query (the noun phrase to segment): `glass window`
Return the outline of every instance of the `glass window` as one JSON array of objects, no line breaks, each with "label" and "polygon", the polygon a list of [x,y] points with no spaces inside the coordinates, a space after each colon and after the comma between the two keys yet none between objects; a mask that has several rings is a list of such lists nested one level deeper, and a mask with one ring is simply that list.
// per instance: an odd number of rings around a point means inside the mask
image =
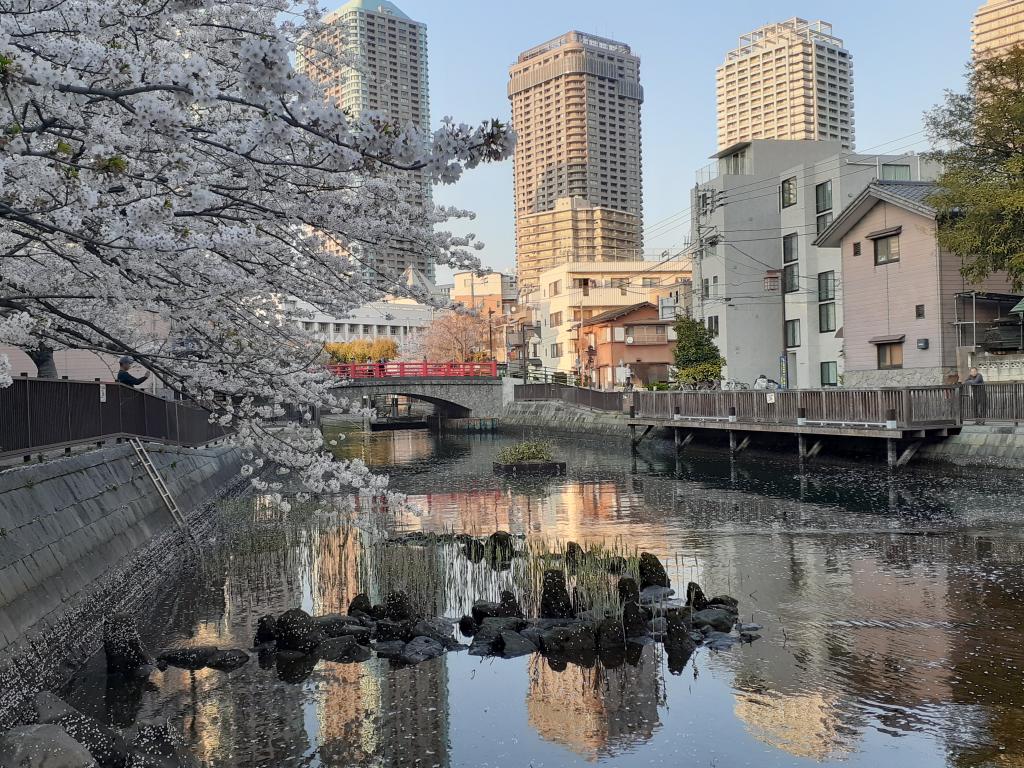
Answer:
[{"label": "glass window", "polygon": [[815,189],[816,207],[816,213],[823,213],[832,209],[832,181],[829,180],[816,185]]},{"label": "glass window", "polygon": [[707,299],[710,295],[710,283],[709,278],[703,278],[702,283],[702,297]]},{"label": "glass window", "polygon": [[717,315],[707,316],[707,328],[713,338],[719,336],[719,318]]},{"label": "glass window", "polygon": [[783,272],[783,288],[784,292],[789,293],[795,292],[799,290],[799,275],[797,270],[798,264],[789,264],[784,267]]},{"label": "glass window", "polygon": [[921,319],[925,318],[925,305],[921,304],[915,306],[915,316],[917,319]]},{"label": "glass window", "polygon": [[820,362],[820,372],[821,386],[838,386],[838,368],[837,361]]},{"label": "glass window", "polygon": [[903,367],[903,341],[898,343],[878,344],[877,347],[878,369],[882,370],[889,369],[899,369]]},{"label": "glass window", "polygon": [[642,279],[642,287],[655,287],[658,283],[656,278],[646,277]]},{"label": "glass window", "polygon": [[560,295],[561,291],[561,281],[557,280],[549,284],[549,296],[556,296]]},{"label": "glass window", "polygon": [[550,345],[550,356],[553,358],[562,357],[562,350],[563,346],[562,343],[554,343]]},{"label": "glass window", "polygon": [[783,237],[783,262],[786,263],[797,261],[798,257],[798,245],[797,234],[788,234]]},{"label": "glass window", "polygon": [[831,224],[833,220],[833,216],[832,212],[827,212],[816,217],[816,231],[818,235],[824,232]]},{"label": "glass window", "polygon": [[716,297],[719,295],[718,292],[719,279],[717,275],[712,277],[711,295]]},{"label": "glass window", "polygon": [[835,299],[835,271],[826,271],[818,274],[818,301],[830,301]]},{"label": "glass window", "polygon": [[563,313],[559,312],[549,314],[549,327],[559,327],[562,323],[562,314]]},{"label": "glass window", "polygon": [[800,335],[800,320],[796,319],[785,321],[785,339],[787,348],[795,347],[799,347],[801,342]]},{"label": "glass window", "polygon": [[874,250],[875,264],[879,265],[900,261],[899,240],[899,235],[892,235],[874,240]]},{"label": "glass window", "polygon": [[910,164],[883,164],[881,167],[881,180],[894,181],[911,181]]},{"label": "glass window", "polygon": [[819,304],[819,332],[834,332],[836,329],[836,315],[834,302]]},{"label": "glass window", "polygon": [[797,203],[797,181],[796,177],[792,177],[783,181],[781,187],[781,208],[787,208]]}]

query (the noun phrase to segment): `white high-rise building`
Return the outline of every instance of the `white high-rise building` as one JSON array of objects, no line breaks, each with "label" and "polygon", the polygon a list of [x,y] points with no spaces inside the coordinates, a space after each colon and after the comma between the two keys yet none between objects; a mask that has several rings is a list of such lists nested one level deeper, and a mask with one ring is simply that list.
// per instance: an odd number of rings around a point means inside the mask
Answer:
[{"label": "white high-rise building", "polygon": [[[427,136],[430,128],[426,25],[411,19],[393,3],[386,0],[351,0],[323,18],[324,29],[311,44],[323,43],[351,61],[338,61],[321,57],[314,59],[300,58],[298,65],[310,78],[322,84],[328,96],[353,116],[366,112],[375,112],[402,126],[411,124]],[[366,267],[367,276],[386,287],[389,281],[397,281],[407,267],[413,267],[433,281],[435,272],[434,264],[411,243],[400,242],[376,248]],[[411,201],[425,201],[430,199],[430,184],[421,174],[403,174],[413,178],[402,185]]]},{"label": "white high-rise building", "polygon": [[855,146],[852,56],[843,46],[843,41],[832,34],[832,26],[826,22],[793,18],[783,22],[766,25],[740,37],[738,47],[729,52],[716,74],[718,150],[722,151],[741,142],[762,139],[838,141],[843,149],[850,150]]}]

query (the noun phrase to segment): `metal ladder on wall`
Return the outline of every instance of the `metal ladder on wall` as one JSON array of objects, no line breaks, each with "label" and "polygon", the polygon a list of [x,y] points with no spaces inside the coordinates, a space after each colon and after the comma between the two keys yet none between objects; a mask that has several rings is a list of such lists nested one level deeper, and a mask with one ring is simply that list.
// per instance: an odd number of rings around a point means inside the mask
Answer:
[{"label": "metal ladder on wall", "polygon": [[178,527],[188,532],[194,539],[194,535],[188,525],[184,516],[151,459],[145,447],[139,438],[130,438],[129,441],[148,476],[159,493],[164,503]]}]

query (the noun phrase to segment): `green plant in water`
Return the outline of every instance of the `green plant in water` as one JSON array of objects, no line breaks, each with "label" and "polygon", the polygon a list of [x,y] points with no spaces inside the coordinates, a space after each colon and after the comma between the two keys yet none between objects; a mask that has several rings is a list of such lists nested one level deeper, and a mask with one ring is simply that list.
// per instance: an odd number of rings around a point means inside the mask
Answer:
[{"label": "green plant in water", "polygon": [[530,461],[549,462],[553,460],[552,450],[550,444],[540,441],[525,441],[504,448],[499,451],[496,459],[499,464],[511,464]]}]

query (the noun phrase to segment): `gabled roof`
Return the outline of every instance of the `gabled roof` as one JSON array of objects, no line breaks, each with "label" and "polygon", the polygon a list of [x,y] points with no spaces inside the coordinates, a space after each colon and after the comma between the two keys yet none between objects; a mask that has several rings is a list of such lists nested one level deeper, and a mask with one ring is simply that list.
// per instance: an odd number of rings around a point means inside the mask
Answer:
[{"label": "gabled roof", "polygon": [[589,326],[618,319],[641,309],[645,308],[658,309],[650,302],[641,302],[635,304],[606,311],[589,319],[582,322],[580,326]]},{"label": "gabled roof", "polygon": [[839,247],[841,240],[876,203],[884,201],[931,219],[935,218],[936,210],[925,201],[938,189],[938,184],[930,181],[882,181],[876,180],[866,187],[812,243],[820,247]]}]

